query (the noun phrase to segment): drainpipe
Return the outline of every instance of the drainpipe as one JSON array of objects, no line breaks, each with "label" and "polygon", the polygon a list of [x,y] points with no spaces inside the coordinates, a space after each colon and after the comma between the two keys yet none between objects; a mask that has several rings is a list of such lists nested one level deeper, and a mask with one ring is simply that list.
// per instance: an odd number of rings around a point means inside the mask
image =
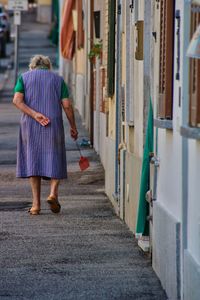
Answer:
[{"label": "drainpipe", "polygon": [[151,201],[156,201],[157,199],[157,186],[158,172],[158,168],[160,164],[160,162],[158,158],[158,129],[156,126],[155,131],[155,143],[154,145],[155,149],[154,153],[154,157],[151,158],[151,163],[154,164],[154,169],[153,186],[153,192]]},{"label": "drainpipe", "polygon": [[[181,263],[182,267],[182,273],[181,283],[182,289],[181,293],[182,293],[181,298],[184,299],[184,293],[183,289],[184,285],[184,252],[188,247],[188,235],[187,231],[188,227],[188,139],[182,136],[182,219],[181,224],[182,228],[181,232],[182,236],[181,238],[182,242],[182,253],[181,257],[182,261]],[[182,89],[182,125],[187,127],[188,123],[188,97],[189,93],[188,88],[189,60],[186,56],[186,52],[190,41],[190,26],[188,26],[190,18],[190,13],[191,9],[190,4],[191,3],[185,2],[184,7],[184,13],[183,18],[184,22],[182,22],[183,30],[183,55],[182,60],[183,58],[182,64],[183,68]]]},{"label": "drainpipe", "polygon": [[121,0],[117,0],[117,23],[116,21],[117,29],[117,34],[116,39],[117,43],[116,48],[117,46],[116,53],[116,111],[115,116],[116,120],[115,135],[115,190],[113,196],[115,200],[119,203],[120,190],[119,183],[119,147],[121,131],[120,114],[120,104],[121,84],[121,9],[122,3],[121,5]]},{"label": "drainpipe", "polygon": [[[93,143],[94,119],[94,98],[94,82],[93,67],[93,63],[94,62],[90,61],[90,142],[93,147]],[[94,0],[90,0],[90,50],[93,46],[93,20],[94,4]]]},{"label": "drainpipe", "polygon": [[[182,136],[182,242],[183,250],[187,248],[187,225],[188,221],[187,217],[188,207],[188,139]],[[183,45],[183,61],[182,65],[183,67],[182,90],[182,125],[187,127],[188,123],[188,97],[189,93],[188,88],[188,84],[189,64],[189,60],[186,56],[186,52],[190,41],[189,36],[190,38],[190,27],[188,26],[188,22],[184,21],[183,24],[184,29],[183,30],[184,34]],[[190,20],[190,12],[191,8],[189,3],[185,3],[184,12],[184,20]]]}]

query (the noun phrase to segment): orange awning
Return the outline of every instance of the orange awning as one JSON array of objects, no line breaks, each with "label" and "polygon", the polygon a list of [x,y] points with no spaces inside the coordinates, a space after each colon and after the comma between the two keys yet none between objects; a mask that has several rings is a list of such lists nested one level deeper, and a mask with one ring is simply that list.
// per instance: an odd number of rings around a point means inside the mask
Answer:
[{"label": "orange awning", "polygon": [[77,0],[77,4],[78,20],[77,37],[77,46],[79,49],[83,47],[84,45],[84,38],[83,21],[83,13],[82,4],[82,0]]},{"label": "orange awning", "polygon": [[74,52],[75,44],[75,34],[73,25],[72,10],[74,6],[74,0],[66,0],[64,6],[62,20],[61,28],[60,39],[61,53],[64,58],[72,60]]}]

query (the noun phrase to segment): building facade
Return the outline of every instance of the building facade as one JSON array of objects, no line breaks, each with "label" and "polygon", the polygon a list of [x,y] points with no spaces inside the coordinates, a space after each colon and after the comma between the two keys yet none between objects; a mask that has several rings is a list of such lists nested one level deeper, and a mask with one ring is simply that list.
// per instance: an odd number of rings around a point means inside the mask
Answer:
[{"label": "building facade", "polygon": [[[187,57],[187,50],[190,40],[200,21],[200,7],[198,3],[180,0],[137,0],[133,1],[113,0],[72,1],[70,14],[75,34],[73,38],[74,53],[70,60],[67,55],[60,55],[60,73],[64,76],[70,87],[74,102],[90,134],[91,143],[99,155],[105,170],[105,190],[117,213],[139,240],[139,245],[144,240],[149,242],[149,249],[152,253],[152,265],[170,299],[200,300],[198,285],[200,278],[200,203],[198,196],[198,176],[200,164],[200,134],[199,130],[200,118],[199,70],[200,60]],[[60,27],[62,36],[63,9],[71,0],[61,0],[60,5]]]},{"label": "building facade", "polygon": [[38,0],[36,1],[37,5],[37,21],[43,23],[51,23],[52,19],[52,0]]}]

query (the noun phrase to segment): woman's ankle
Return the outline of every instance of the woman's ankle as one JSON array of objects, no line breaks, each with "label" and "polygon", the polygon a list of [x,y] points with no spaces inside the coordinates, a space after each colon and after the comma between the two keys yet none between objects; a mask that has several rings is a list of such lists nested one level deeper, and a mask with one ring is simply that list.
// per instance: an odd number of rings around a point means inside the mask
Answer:
[{"label": "woman's ankle", "polygon": [[56,193],[50,192],[49,197],[58,198],[58,193]]},{"label": "woman's ankle", "polygon": [[35,209],[40,209],[40,205],[41,207],[40,203],[34,203],[33,201],[32,206],[32,208]]}]

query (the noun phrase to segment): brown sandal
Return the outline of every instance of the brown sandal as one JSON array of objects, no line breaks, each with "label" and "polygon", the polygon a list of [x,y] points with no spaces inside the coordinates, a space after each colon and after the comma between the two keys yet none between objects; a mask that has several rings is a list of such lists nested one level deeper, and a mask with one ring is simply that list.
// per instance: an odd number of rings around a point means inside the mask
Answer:
[{"label": "brown sandal", "polygon": [[40,209],[36,209],[30,208],[28,211],[29,214],[32,215],[39,215],[40,213]]},{"label": "brown sandal", "polygon": [[61,209],[61,207],[60,203],[59,203],[57,198],[53,196],[49,196],[47,199],[48,205],[49,203],[50,208],[53,213],[59,213]]}]

